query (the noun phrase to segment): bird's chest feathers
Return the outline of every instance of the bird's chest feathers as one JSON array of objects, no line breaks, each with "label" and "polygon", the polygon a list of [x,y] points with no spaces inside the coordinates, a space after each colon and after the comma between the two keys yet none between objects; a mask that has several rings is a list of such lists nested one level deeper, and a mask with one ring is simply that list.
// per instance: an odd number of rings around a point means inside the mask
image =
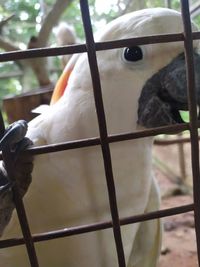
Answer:
[{"label": "bird's chest feathers", "polygon": [[[96,147],[86,148],[58,153],[53,154],[45,160],[45,156],[36,160],[37,168],[34,176],[41,181],[34,181],[27,197],[27,205],[37,192],[37,201],[40,208],[39,210],[36,204],[35,208],[39,214],[40,222],[38,228],[43,224],[48,228],[49,222],[44,218],[51,218],[50,228],[55,220],[55,227],[62,227],[66,225],[75,225],[80,222],[85,223],[89,223],[110,218],[108,195],[102,156],[100,147]],[[118,204],[121,216],[125,216],[142,212],[145,208],[151,182],[151,156],[149,153],[149,149],[134,142],[125,142],[122,144],[111,144],[111,152]],[[34,212],[33,205],[28,208],[30,214]],[[56,222],[59,216],[59,226]],[[51,201],[51,209],[48,208]]]}]

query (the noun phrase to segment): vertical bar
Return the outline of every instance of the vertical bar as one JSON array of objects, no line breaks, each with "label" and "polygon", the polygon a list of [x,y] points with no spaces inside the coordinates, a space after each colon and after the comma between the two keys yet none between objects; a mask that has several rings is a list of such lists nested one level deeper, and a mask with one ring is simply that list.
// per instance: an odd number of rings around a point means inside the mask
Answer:
[{"label": "vertical bar", "polygon": [[86,39],[86,43],[91,74],[93,86],[94,93],[94,97],[96,108],[98,120],[100,136],[102,152],[103,156],[107,185],[109,197],[109,201],[112,219],[113,226],[113,230],[118,258],[118,262],[120,267],[124,267],[126,266],[123,246],[122,241],[120,225],[119,217],[117,204],[115,187],[113,174],[111,157],[109,145],[108,140],[108,136],[107,132],[106,121],[103,103],[100,80],[98,68],[94,41],[91,22],[90,17],[88,4],[87,0],[80,0],[80,4],[85,34]]},{"label": "vertical bar", "polygon": [[3,117],[1,110],[0,111],[0,140],[3,136],[5,131],[5,127]]},{"label": "vertical bar", "polygon": [[[178,146],[178,150],[179,164],[180,174],[182,182],[185,184],[187,175],[186,173],[185,158],[184,147],[184,143],[178,143],[177,146]],[[183,133],[182,132],[178,134],[179,138],[184,138],[182,137],[183,135]]]},{"label": "vertical bar", "polygon": [[23,235],[30,263],[31,267],[39,267],[39,265],[35,249],[33,240],[31,234],[27,218],[25,210],[21,196],[19,194],[18,186],[14,185],[12,190],[13,194],[13,199],[15,204],[18,217]]},{"label": "vertical bar", "polygon": [[199,153],[198,134],[198,130],[197,107],[196,103],[195,80],[194,64],[193,53],[193,46],[192,33],[189,6],[188,0],[181,0],[182,19],[183,19],[184,32],[185,42],[184,40],[185,49],[186,67],[187,75],[188,97],[189,108],[190,120],[190,124],[191,146],[192,168],[193,178],[193,183],[194,205],[194,214],[196,234],[197,247],[198,259],[199,267],[200,265],[200,196],[199,192],[200,188],[200,182],[199,159]]},{"label": "vertical bar", "polygon": [[167,8],[171,8],[171,0],[165,0],[165,4]]},{"label": "vertical bar", "polygon": [[[19,191],[17,185],[18,184],[14,184],[12,191],[13,195],[13,199],[17,213],[20,224],[24,239],[31,267],[39,267],[33,240],[31,234],[26,214],[22,199],[19,193]],[[12,161],[10,153],[10,151],[6,149],[2,152],[4,162],[7,172],[8,176],[11,181],[14,181],[14,177],[12,169]],[[1,111],[0,112],[0,137],[3,137],[5,129],[3,118]]]}]

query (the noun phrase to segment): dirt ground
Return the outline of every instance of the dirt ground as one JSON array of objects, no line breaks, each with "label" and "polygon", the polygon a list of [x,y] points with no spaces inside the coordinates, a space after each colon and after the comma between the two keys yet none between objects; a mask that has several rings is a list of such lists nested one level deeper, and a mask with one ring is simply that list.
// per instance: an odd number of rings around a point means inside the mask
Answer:
[{"label": "dirt ground", "polygon": [[[197,254],[193,212],[189,212],[184,214],[163,218],[164,226],[164,230],[162,250],[162,255],[161,255],[158,267],[197,267]],[[155,146],[154,151],[154,165],[155,173],[161,189],[162,199],[161,208],[169,208],[193,203],[193,198],[191,192],[192,179],[191,178],[190,155],[190,149],[188,145],[184,146],[186,166],[186,183],[190,185],[184,188],[183,193],[179,190],[180,187],[177,182],[181,176],[179,166],[179,157],[177,145],[165,147]],[[187,193],[186,189],[190,189]]]}]

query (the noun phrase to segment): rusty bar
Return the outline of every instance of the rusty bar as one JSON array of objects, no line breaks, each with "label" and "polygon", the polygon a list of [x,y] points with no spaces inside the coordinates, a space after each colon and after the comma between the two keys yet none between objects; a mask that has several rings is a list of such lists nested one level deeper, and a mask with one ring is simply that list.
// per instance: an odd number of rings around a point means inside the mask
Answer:
[{"label": "rusty bar", "polygon": [[53,56],[57,56],[67,54],[72,54],[86,52],[86,48],[85,44],[81,44],[77,45],[63,46],[53,48],[47,47],[43,48],[39,48],[23,50],[15,51],[0,53],[0,62],[16,60],[32,58],[44,57]]},{"label": "rusty bar", "polygon": [[[0,53],[0,62],[17,60],[31,58],[44,57],[53,56],[57,56],[65,54],[70,54],[87,52],[86,44],[79,44],[77,45],[63,46],[52,48],[48,47],[42,48],[15,51]],[[96,51],[107,50],[117,48],[121,48],[126,46],[135,45],[142,45],[158,43],[163,43],[180,41],[184,41],[184,37],[182,33],[176,33],[174,34],[168,34],[154,35],[141,37],[137,37],[126,39],[110,41],[102,42],[96,42],[95,47]],[[194,39],[200,39],[200,31],[192,33]]]},{"label": "rusty bar", "polygon": [[[154,145],[161,146],[165,146],[177,144],[182,144],[191,142],[191,141],[190,137],[185,137],[180,138],[175,138],[168,140],[162,139],[164,140],[160,139],[155,139],[154,144]],[[199,139],[200,141],[200,136]]]},{"label": "rusty bar", "polygon": [[[113,135],[109,135],[108,138],[108,142],[111,143],[125,141],[134,139],[143,138],[160,134],[164,134],[177,133],[181,131],[187,130],[189,129],[189,125],[188,123],[185,123],[181,124],[167,126],[159,127],[136,132],[124,133]],[[73,149],[87,147],[91,146],[100,145],[100,139],[99,137],[95,137],[93,138],[70,141],[58,144],[54,144],[37,147],[29,148],[27,151],[34,155],[39,154],[41,154],[53,152],[57,152],[63,150]]]},{"label": "rusty bar", "polygon": [[[164,134],[177,133],[184,130],[188,130],[189,129],[189,125],[188,123],[185,123],[181,124],[167,126],[159,127],[136,132],[124,133],[113,135],[109,135],[108,138],[108,142],[111,143],[125,141],[135,139],[142,138],[150,136],[154,136],[160,134]],[[101,144],[100,139],[99,137],[92,137],[94,138],[83,139],[79,140],[69,141],[61,143],[47,145],[29,148],[25,151],[31,153],[32,155],[36,155],[50,153],[56,152],[73,149],[82,148],[86,147],[99,145]],[[0,152],[0,160],[2,160],[2,156]],[[170,139],[169,142],[170,145],[174,142],[170,143]],[[161,142],[163,141],[158,141]]]},{"label": "rusty bar", "polygon": [[[134,132],[111,135],[108,136],[108,142],[111,143],[125,141],[134,139],[143,138],[150,136],[154,136],[160,134],[165,134],[173,132],[178,132],[189,129],[189,124],[185,123],[186,124],[182,124],[167,126],[160,127],[152,129],[148,129],[143,131]],[[65,142],[58,144],[54,144],[37,147],[35,147],[27,149],[30,153],[34,155],[41,154],[49,153],[53,152],[57,152],[65,150],[74,149],[92,146],[99,145],[101,144],[100,139],[99,137],[96,137],[92,138]]]},{"label": "rusty bar", "polygon": [[168,8],[172,8],[171,0],[165,0],[165,6]]},{"label": "rusty bar", "polygon": [[[0,53],[0,62],[10,61],[24,59],[42,57],[46,57],[57,56],[67,54],[71,54],[87,52],[86,45],[84,44],[76,44],[78,45],[63,46],[52,48],[48,47],[42,48],[15,51]],[[171,42],[184,41],[184,37],[182,33],[176,33],[174,34],[168,34],[154,35],[141,37],[137,37],[126,39],[102,42],[96,42],[95,45],[96,51],[106,50],[125,47],[125,46],[136,45],[144,45],[158,43],[166,43]],[[200,39],[200,31],[198,32],[192,32],[193,40]]]},{"label": "rusty bar", "polygon": [[39,265],[35,249],[34,244],[34,243],[29,226],[28,221],[23,203],[22,199],[19,193],[18,187],[16,185],[12,187],[13,197],[13,201],[14,199],[15,206],[17,213],[21,228],[23,234],[28,255],[31,267],[39,267]]},{"label": "rusty bar", "polygon": [[[124,141],[135,139],[142,138],[150,136],[154,136],[160,134],[167,134],[178,132],[189,129],[189,124],[185,123],[185,124],[166,126],[156,128],[152,129],[148,129],[143,131],[134,132],[117,134],[115,135],[109,135],[107,139],[109,143],[119,142]],[[37,147],[30,148],[26,151],[28,151],[33,155],[42,154],[53,152],[57,152],[63,150],[75,149],[80,148],[92,146],[99,145],[101,144],[100,139],[99,137],[95,137],[93,138],[78,140],[71,141],[58,144],[48,145]]]},{"label": "rusty bar", "polygon": [[90,67],[91,76],[92,80],[94,97],[97,115],[98,121],[102,152],[107,185],[109,200],[111,214],[113,226],[113,230],[118,259],[119,267],[126,267],[125,258],[122,240],[119,218],[116,196],[115,186],[114,181],[111,156],[108,140],[107,128],[102,95],[101,89],[101,85],[98,67],[97,62],[95,46],[92,28],[89,11],[88,0],[80,0],[81,13],[85,34],[89,65]]},{"label": "rusty bar", "polygon": [[[176,144],[182,144],[191,142],[191,138],[189,137],[183,137],[181,138],[175,138],[167,140],[161,139],[155,139],[154,144],[160,146],[158,145],[163,146],[164,146]],[[200,135],[198,138],[199,142],[200,140]]]},{"label": "rusty bar", "polygon": [[0,111],[0,140],[3,136],[5,131],[5,127],[3,117],[1,110]]},{"label": "rusty bar", "polygon": [[[86,44],[78,44],[76,45],[63,46],[52,48],[48,47],[24,50],[15,51],[0,53],[0,62],[10,61],[23,59],[43,57],[49,57],[62,55],[67,54],[71,54],[87,52]],[[171,42],[184,41],[184,37],[182,33],[177,33],[173,34],[169,34],[153,35],[141,37],[136,37],[125,39],[111,41],[101,42],[96,42],[95,47],[96,51],[106,50],[125,47],[125,46],[136,45],[144,45],[158,43],[166,43]],[[198,32],[192,32],[193,40],[200,39],[200,31]]]},{"label": "rusty bar", "polygon": [[[96,51],[113,49],[122,48],[127,46],[138,45],[145,45],[159,43],[166,43],[171,42],[184,41],[184,37],[182,33],[176,33],[174,34],[168,34],[152,35],[148,36],[134,37],[125,39],[117,40],[102,42],[98,42],[95,44],[96,50]],[[199,39],[200,37],[200,31],[199,33]],[[198,35],[194,36],[197,37],[197,36]]]},{"label": "rusty bar", "polygon": [[[186,175],[186,170],[185,157],[184,146],[183,142],[181,142],[177,144],[178,155],[179,165],[180,173],[181,177],[184,182],[186,181],[187,173]],[[181,132],[179,135],[181,139],[183,134],[183,133]]]},{"label": "rusty bar", "polygon": [[195,40],[200,39],[200,31],[196,31],[198,32],[192,32],[192,36],[193,40]]},{"label": "rusty bar", "polygon": [[188,97],[189,108],[190,122],[191,148],[192,167],[193,179],[193,184],[194,206],[194,212],[196,236],[197,246],[198,258],[198,262],[200,266],[200,195],[199,197],[200,184],[199,158],[198,134],[198,130],[197,107],[196,102],[195,79],[194,65],[193,54],[193,48],[192,33],[189,6],[188,0],[181,0],[181,5],[182,15],[184,30],[185,41],[184,43],[185,47],[186,69],[187,75]]},{"label": "rusty bar", "polygon": [[[83,234],[96,231],[112,228],[112,222],[110,221],[104,221],[106,222],[102,222],[85,225],[67,228],[39,234],[34,234],[32,238],[33,238],[34,242],[40,242],[54,239],[61,238],[74,235]],[[194,204],[187,204],[189,205],[184,205],[182,206],[165,209],[157,211],[153,211],[145,214],[138,215],[125,217],[120,219],[120,225],[122,226],[126,225],[145,221],[150,220],[166,217],[189,212],[194,210]],[[0,248],[4,248],[16,246],[25,244],[24,243],[24,239],[22,238],[14,238],[16,239],[12,239],[0,240]]]}]

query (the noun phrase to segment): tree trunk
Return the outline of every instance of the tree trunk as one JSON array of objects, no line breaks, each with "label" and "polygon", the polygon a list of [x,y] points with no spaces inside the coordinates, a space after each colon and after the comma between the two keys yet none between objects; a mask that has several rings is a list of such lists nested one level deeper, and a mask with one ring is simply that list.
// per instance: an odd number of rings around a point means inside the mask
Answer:
[{"label": "tree trunk", "polygon": [[[44,19],[41,29],[38,35],[38,37],[32,36],[28,45],[27,44],[27,49],[46,47],[48,44],[48,40],[54,26],[55,26],[59,19],[61,15],[66,9],[70,4],[73,0],[56,0],[55,4],[49,12]],[[48,59],[42,58],[32,58],[34,59],[19,60],[17,63],[20,65],[22,69],[26,69],[27,67],[31,67],[37,79],[40,86],[45,86],[51,84],[51,81],[49,77],[48,70],[47,65],[48,67],[47,60]],[[20,50],[19,48],[14,45],[12,41],[5,40],[4,38],[0,36],[0,47],[4,49],[6,51],[13,51]]]},{"label": "tree trunk", "polygon": [[30,62],[31,67],[37,78],[38,82],[41,87],[44,86],[50,85],[51,84],[51,80],[50,80],[48,71],[47,66],[48,66],[47,59],[45,58],[33,58],[35,59],[31,59]]}]

